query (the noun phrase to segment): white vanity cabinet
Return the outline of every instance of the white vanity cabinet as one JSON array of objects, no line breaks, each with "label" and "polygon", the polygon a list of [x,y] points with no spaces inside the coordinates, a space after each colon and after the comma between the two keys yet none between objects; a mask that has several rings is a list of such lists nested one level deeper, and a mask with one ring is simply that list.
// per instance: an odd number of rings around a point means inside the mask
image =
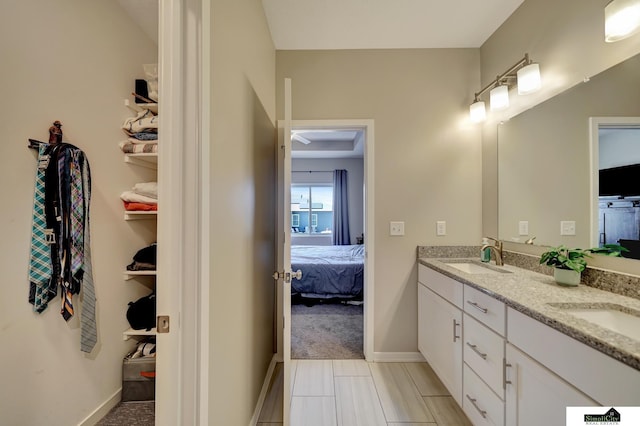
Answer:
[{"label": "white vanity cabinet", "polygon": [[463,411],[475,425],[504,425],[504,357],[505,305],[500,301],[491,297],[468,285],[464,285],[464,300],[463,331],[464,340],[463,353]]},{"label": "white vanity cabinet", "polygon": [[[565,406],[640,406],[640,372],[544,324],[509,307],[507,314],[506,391],[506,412],[508,425],[565,424]],[[545,421],[541,420],[540,416],[545,416]],[[538,412],[538,418],[533,417]]]},{"label": "white vanity cabinet", "polygon": [[462,312],[461,308],[463,291],[462,284],[422,265],[419,265],[418,306],[419,336],[418,343],[420,351],[459,405],[462,406]]},{"label": "white vanity cabinet", "polygon": [[516,426],[565,425],[566,406],[585,406],[598,405],[591,399],[540,364],[510,344],[506,346],[506,358],[509,366],[507,377],[508,383],[506,389],[506,424]]},{"label": "white vanity cabinet", "polygon": [[462,283],[419,263],[418,308],[418,348],[474,425],[565,425],[566,406],[640,406],[640,371],[633,368],[511,307],[471,285]]}]

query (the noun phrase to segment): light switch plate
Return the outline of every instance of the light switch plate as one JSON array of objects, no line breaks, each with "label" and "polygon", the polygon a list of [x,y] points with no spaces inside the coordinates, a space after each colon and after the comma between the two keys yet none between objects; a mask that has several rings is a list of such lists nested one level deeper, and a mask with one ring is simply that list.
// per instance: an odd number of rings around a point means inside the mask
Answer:
[{"label": "light switch plate", "polygon": [[446,221],[437,221],[436,224],[436,235],[438,236],[442,236],[446,235]]},{"label": "light switch plate", "polygon": [[390,235],[393,236],[403,236],[404,234],[404,222],[398,221],[394,221],[390,222]]},{"label": "light switch plate", "polygon": [[527,221],[519,221],[519,235],[521,236],[525,236],[529,234],[529,222]]},{"label": "light switch plate", "polygon": [[576,234],[576,222],[574,221],[561,221],[561,226],[560,235],[573,236],[577,235]]}]

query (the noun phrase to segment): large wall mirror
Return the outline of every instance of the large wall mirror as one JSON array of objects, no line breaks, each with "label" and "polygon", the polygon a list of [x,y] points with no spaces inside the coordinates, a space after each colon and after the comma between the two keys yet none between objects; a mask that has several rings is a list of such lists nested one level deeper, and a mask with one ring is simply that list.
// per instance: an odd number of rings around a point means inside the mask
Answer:
[{"label": "large wall mirror", "polygon": [[[602,216],[602,198],[598,196],[600,173],[599,168],[625,167],[640,161],[631,160],[636,144],[640,148],[640,131],[620,136],[618,129],[640,128],[640,55],[636,55],[576,86],[498,125],[498,232],[501,239],[512,242],[523,242],[535,236],[535,244],[546,246],[565,245],[584,248],[594,247],[603,239]],[[612,202],[624,201],[619,207],[639,210],[633,220],[630,213],[622,218],[623,227],[636,222],[636,240],[640,221],[640,199],[628,192],[637,192],[636,196],[640,196],[640,178],[624,178],[620,175],[606,181],[606,186],[618,181],[625,185],[625,199],[618,197],[617,189],[607,189]],[[608,212],[610,221],[622,209]],[[616,227],[609,222],[607,232]],[[613,157],[617,163],[610,163]]]}]

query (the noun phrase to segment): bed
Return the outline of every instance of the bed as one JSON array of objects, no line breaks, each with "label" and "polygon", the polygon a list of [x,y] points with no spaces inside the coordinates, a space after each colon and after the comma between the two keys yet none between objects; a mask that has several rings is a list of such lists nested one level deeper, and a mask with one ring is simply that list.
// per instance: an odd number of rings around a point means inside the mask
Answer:
[{"label": "bed", "polygon": [[291,263],[293,272],[299,269],[304,273],[301,280],[292,279],[292,295],[299,295],[306,298],[327,299],[327,298],[362,299],[364,267],[364,245],[309,246],[298,245],[291,247]]}]

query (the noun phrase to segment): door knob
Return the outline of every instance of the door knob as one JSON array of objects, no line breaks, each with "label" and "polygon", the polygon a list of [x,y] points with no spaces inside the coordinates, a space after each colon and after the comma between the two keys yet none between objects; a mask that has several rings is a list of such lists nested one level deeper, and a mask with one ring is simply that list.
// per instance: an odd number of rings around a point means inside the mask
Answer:
[{"label": "door knob", "polygon": [[299,280],[301,279],[303,275],[302,271],[299,269],[295,272],[280,272],[278,271],[274,272],[272,276],[274,280],[277,280],[281,278],[287,283],[290,283],[292,278]]}]

